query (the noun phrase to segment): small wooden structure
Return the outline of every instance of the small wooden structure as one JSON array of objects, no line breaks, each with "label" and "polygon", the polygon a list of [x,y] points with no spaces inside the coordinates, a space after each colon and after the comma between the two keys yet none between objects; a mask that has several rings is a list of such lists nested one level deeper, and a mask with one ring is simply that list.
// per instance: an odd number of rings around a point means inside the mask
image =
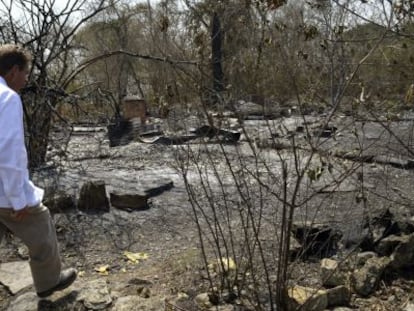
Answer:
[{"label": "small wooden structure", "polygon": [[122,103],[122,113],[124,120],[130,120],[134,118],[139,118],[141,122],[141,124],[145,124],[146,123],[147,111],[147,105],[146,100],[138,96],[127,96],[123,98]]}]

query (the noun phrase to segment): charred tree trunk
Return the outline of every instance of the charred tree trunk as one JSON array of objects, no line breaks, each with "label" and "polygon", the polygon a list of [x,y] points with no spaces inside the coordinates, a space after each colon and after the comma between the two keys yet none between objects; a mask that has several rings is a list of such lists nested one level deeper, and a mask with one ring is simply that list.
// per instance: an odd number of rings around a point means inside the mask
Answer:
[{"label": "charred tree trunk", "polygon": [[26,91],[21,95],[24,103],[25,121],[27,137],[26,138],[26,143],[28,155],[29,168],[33,169],[38,167],[45,163],[48,144],[49,142],[49,134],[52,121],[52,107],[54,107],[56,103],[56,97],[52,97],[38,89]]},{"label": "charred tree trunk", "polygon": [[213,82],[213,89],[216,93],[216,95],[224,90],[224,86],[223,82],[224,78],[224,75],[222,67],[222,32],[220,19],[217,13],[214,13],[212,20],[211,42],[212,46],[212,60]]}]

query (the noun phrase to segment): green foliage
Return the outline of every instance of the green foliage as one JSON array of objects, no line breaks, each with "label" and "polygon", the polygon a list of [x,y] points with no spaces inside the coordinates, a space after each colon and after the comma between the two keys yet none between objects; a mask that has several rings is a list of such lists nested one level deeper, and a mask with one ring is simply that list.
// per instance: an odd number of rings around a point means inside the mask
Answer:
[{"label": "green foliage", "polygon": [[317,167],[312,169],[310,167],[306,172],[306,173],[311,182],[318,181],[321,177],[324,171],[324,167]]}]

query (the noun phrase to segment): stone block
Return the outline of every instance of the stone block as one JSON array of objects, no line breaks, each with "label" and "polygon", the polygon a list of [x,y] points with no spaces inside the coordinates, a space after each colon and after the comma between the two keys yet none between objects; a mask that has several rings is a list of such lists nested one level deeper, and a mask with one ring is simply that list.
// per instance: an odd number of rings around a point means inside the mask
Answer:
[{"label": "stone block", "polygon": [[81,188],[78,203],[78,208],[81,210],[94,210],[109,211],[110,207],[108,198],[106,194],[105,181],[89,181],[84,184]]},{"label": "stone block", "polygon": [[349,289],[345,286],[341,285],[327,290],[328,300],[328,307],[346,306],[349,304],[350,300],[351,293]]},{"label": "stone block", "polygon": [[331,259],[325,258],[321,260],[321,275],[322,281],[324,286],[333,287],[341,285],[344,285],[346,282],[346,274],[342,271],[339,270],[339,265],[337,261]]},{"label": "stone block", "polygon": [[313,311],[321,311],[326,309],[328,305],[328,297],[327,292],[323,290],[319,290],[312,288],[300,286],[294,286],[288,290],[288,310],[292,310]]},{"label": "stone block", "polygon": [[125,193],[118,191],[114,191],[110,193],[110,202],[113,207],[129,211],[140,210],[144,210],[149,208],[148,201],[148,197],[146,194],[132,193]]}]

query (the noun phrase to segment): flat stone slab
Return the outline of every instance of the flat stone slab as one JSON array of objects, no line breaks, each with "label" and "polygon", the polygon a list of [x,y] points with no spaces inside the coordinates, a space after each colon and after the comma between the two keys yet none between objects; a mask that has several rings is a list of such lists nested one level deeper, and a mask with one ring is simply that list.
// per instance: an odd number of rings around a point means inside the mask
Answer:
[{"label": "flat stone slab", "polygon": [[17,293],[27,287],[33,284],[33,281],[31,273],[30,267],[27,261],[18,261],[16,262],[12,262],[0,264],[0,283],[7,287],[13,295]]},{"label": "flat stone slab", "polygon": [[164,178],[160,178],[160,179],[155,180],[145,183],[141,186],[143,191],[144,191],[148,198],[154,197],[159,195],[166,191],[171,190],[174,186],[174,184],[172,180]]},{"label": "flat stone slab", "polygon": [[158,296],[154,296],[149,298],[144,299],[144,298],[137,296],[125,296],[117,299],[113,307],[112,311],[155,311],[164,310],[163,298]]},{"label": "flat stone slab", "polygon": [[7,309],[7,311],[14,311],[18,310],[31,311],[36,311],[40,310],[39,305],[39,300],[35,292],[28,292],[24,294],[19,296],[13,301],[12,301],[10,305]]},{"label": "flat stone slab", "polygon": [[148,201],[148,197],[145,195],[140,194],[136,193],[122,193],[119,191],[115,191],[110,193],[110,201],[112,206],[118,208],[123,209],[128,211],[139,210],[145,210],[149,208]]},{"label": "flat stone slab", "polygon": [[151,179],[139,181],[135,185],[133,184],[129,189],[126,187],[123,189],[115,188],[115,189],[111,186],[108,187],[108,191],[110,196],[110,200],[111,206],[129,211],[138,210],[145,210],[149,208],[148,199],[159,195],[173,188],[174,184],[172,180],[163,178],[158,179]]}]

